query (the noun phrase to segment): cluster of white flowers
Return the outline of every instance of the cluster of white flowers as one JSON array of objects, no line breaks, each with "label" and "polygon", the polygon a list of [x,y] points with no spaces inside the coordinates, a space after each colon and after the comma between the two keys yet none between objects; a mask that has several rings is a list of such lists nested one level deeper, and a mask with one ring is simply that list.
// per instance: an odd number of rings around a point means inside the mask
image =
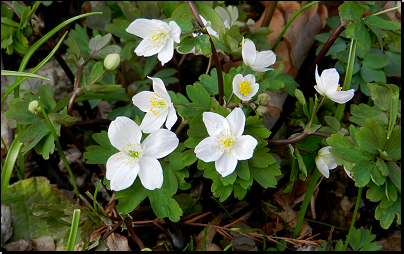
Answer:
[{"label": "cluster of white flowers", "polygon": [[[111,190],[119,191],[130,187],[138,175],[143,186],[147,189],[152,190],[163,187],[163,173],[161,165],[158,160],[168,155],[177,148],[179,141],[175,133],[169,131],[178,119],[174,106],[162,80],[158,78],[147,77],[153,81],[153,91],[144,91],[135,95],[132,100],[135,105],[146,114],[139,127],[133,120],[126,117],[118,117],[109,125],[108,134],[111,144],[120,151],[109,158],[106,165],[107,169],[106,178],[111,181],[110,186]],[[235,108],[226,118],[216,113],[210,112],[203,112],[203,120],[209,136],[201,141],[195,148],[195,155],[204,162],[215,162],[216,171],[223,177],[230,175],[236,168],[238,160],[247,160],[251,158],[258,143],[256,139],[249,135],[243,135],[245,124],[245,116],[241,108]],[[126,31],[142,38],[142,40],[135,50],[136,55],[146,57],[158,54],[158,58],[163,65],[172,59],[174,51],[174,42],[180,43],[181,30],[175,21],[166,22],[154,19],[150,20],[141,18],[136,20],[130,24]],[[321,94],[338,103],[345,103],[353,97],[354,90],[340,91],[339,83],[339,73],[334,69],[328,69],[323,71],[320,77],[316,68],[316,84],[315,89]],[[242,55],[244,63],[254,71],[263,72],[274,69],[268,67],[275,63],[276,55],[270,50],[258,52],[253,41],[243,38],[242,45]],[[253,74],[243,75],[238,73],[233,80],[233,93],[243,101],[248,101],[260,90]],[[329,152],[330,147],[325,147],[319,150],[318,155],[315,161],[318,168],[324,176],[329,177],[329,170],[337,167],[334,156]],[[220,7],[215,10],[222,18],[226,27],[236,24],[240,25],[237,20],[238,12],[236,8],[230,7],[226,9]],[[217,36],[216,32],[208,25],[208,31],[212,36]],[[142,133],[150,133],[141,144]],[[209,24],[201,15],[204,25]],[[160,129],[164,122],[167,129]]]}]

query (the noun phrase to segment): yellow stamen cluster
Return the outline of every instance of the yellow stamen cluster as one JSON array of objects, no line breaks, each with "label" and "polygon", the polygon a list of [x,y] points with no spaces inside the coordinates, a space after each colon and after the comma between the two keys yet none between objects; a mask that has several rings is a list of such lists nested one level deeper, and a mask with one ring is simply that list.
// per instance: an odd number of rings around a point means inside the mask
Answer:
[{"label": "yellow stamen cluster", "polygon": [[237,143],[236,140],[238,139],[233,135],[232,131],[230,131],[228,130],[225,136],[221,131],[220,136],[217,136],[219,145],[218,149],[225,152],[229,154],[230,152]]},{"label": "yellow stamen cluster", "polygon": [[167,104],[165,100],[159,97],[161,96],[157,95],[159,94],[153,93],[154,96],[149,100],[150,107],[150,111],[155,115],[157,116],[163,111],[167,109]]},{"label": "yellow stamen cluster", "polygon": [[126,154],[128,156],[119,157],[116,159],[120,160],[124,160],[126,161],[125,164],[130,164],[132,165],[139,161],[140,157],[141,159],[142,153],[143,152],[140,148],[140,144],[138,143],[136,144],[128,143],[124,142],[125,146],[119,150],[122,152]]},{"label": "yellow stamen cluster", "polygon": [[338,91],[342,90],[342,88],[339,84],[337,90]]},{"label": "yellow stamen cluster", "polygon": [[241,82],[240,83],[240,87],[239,91],[242,95],[247,96],[251,91],[250,82],[248,81],[243,81]]},{"label": "yellow stamen cluster", "polygon": [[165,43],[165,39],[167,34],[166,32],[160,29],[156,29],[152,31],[151,32],[151,33],[148,39],[148,40],[152,42],[151,45],[154,47],[159,47],[160,45]]}]

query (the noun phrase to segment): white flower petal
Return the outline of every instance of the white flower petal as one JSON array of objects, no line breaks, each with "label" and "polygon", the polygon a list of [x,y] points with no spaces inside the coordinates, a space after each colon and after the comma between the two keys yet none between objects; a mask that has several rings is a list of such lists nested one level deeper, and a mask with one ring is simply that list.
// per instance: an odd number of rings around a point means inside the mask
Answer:
[{"label": "white flower petal", "polygon": [[163,111],[158,117],[154,114],[150,112],[145,115],[141,123],[140,128],[144,133],[150,133],[155,130],[159,129],[164,123],[166,119],[167,113],[168,115],[167,111]]},{"label": "white flower petal", "polygon": [[321,78],[323,86],[324,86],[327,91],[337,91],[339,84],[339,78],[340,78],[339,74],[335,68],[329,68],[331,69],[327,69],[323,70],[323,71],[320,78]]},{"label": "white flower petal", "polygon": [[[125,189],[131,186],[135,180],[138,174],[139,170],[139,165],[138,163],[132,164],[134,165],[122,163],[122,160],[119,164],[119,166],[116,170],[116,171],[113,175],[112,179],[110,181],[110,186],[111,190],[118,191]],[[118,166],[118,162],[111,165],[113,165]],[[108,167],[107,170],[108,172]]]},{"label": "white flower petal", "polygon": [[221,174],[222,177],[225,177],[233,173],[237,165],[238,161],[237,159],[230,154],[224,153],[223,154],[219,159],[215,161],[215,167],[219,174]]},{"label": "white flower petal", "polygon": [[335,159],[334,155],[330,154],[325,154],[327,155],[322,155],[321,157],[327,165],[329,169],[329,170],[334,169],[338,166]]},{"label": "white flower petal", "polygon": [[229,123],[230,129],[233,133],[234,136],[237,137],[241,136],[243,134],[245,126],[245,120],[246,118],[241,108],[237,107],[226,117],[227,122]]},{"label": "white flower petal", "polygon": [[233,148],[232,152],[230,153],[238,160],[247,160],[251,158],[253,156],[254,150],[258,143],[256,139],[253,137],[249,135],[243,135],[237,138],[237,143]]},{"label": "white flower petal", "polygon": [[178,118],[174,107],[172,102],[170,107],[169,105],[168,112],[166,123],[165,125],[168,130],[171,130],[172,127],[176,122]]},{"label": "white flower petal", "polygon": [[162,65],[163,67],[164,65],[164,64],[168,62],[173,58],[174,50],[174,42],[172,38],[168,38],[164,46],[164,47],[161,48],[158,53],[158,58]]},{"label": "white flower petal", "polygon": [[150,100],[155,97],[157,96],[153,95],[153,92],[149,91],[144,91],[135,95],[132,99],[133,104],[138,107],[141,111],[146,112],[150,112],[151,105],[150,104]]},{"label": "white flower petal", "polygon": [[175,42],[179,43],[181,42],[180,38],[181,34],[181,29],[175,21],[170,21],[168,25],[171,30],[171,37]]},{"label": "white flower petal", "polygon": [[220,134],[221,132],[225,132],[230,129],[230,127],[226,119],[222,116],[216,113],[210,112],[204,112],[203,115],[203,121],[207,129],[208,134],[211,136],[216,136]]},{"label": "white flower petal", "polygon": [[141,145],[142,149],[144,152],[143,157],[149,157],[157,159],[161,158],[166,156],[176,149],[179,143],[177,136],[172,132],[166,129],[159,129],[154,131],[145,139]]},{"label": "white flower petal", "polygon": [[163,181],[163,171],[161,165],[157,159],[147,157],[143,157],[139,162],[140,169],[139,170],[139,177],[143,186],[147,189],[150,190],[158,189],[162,187]]},{"label": "white flower petal", "polygon": [[316,84],[318,84],[314,86],[317,92],[321,95],[325,96],[326,89],[323,84],[321,79],[318,73],[318,65],[316,65],[316,69],[315,74]]},{"label": "white flower petal", "polygon": [[224,152],[219,149],[218,144],[218,139],[215,137],[208,137],[204,139],[196,146],[194,151],[196,155],[196,157],[200,159],[205,162],[210,162],[215,161],[220,158],[220,157]]},{"label": "white flower petal", "polygon": [[[142,38],[146,38],[153,29],[155,29],[158,23],[156,20],[152,20],[142,18],[138,18],[140,19],[137,19],[130,24],[126,30],[127,32],[135,35]],[[162,21],[158,20],[157,21],[161,22]]]},{"label": "white flower petal", "polygon": [[106,164],[106,177],[108,180],[112,180],[114,175],[119,169],[121,166],[122,165],[126,166],[127,159],[127,155],[126,154],[122,152],[118,152],[109,157]]},{"label": "white flower petal", "polygon": [[329,178],[329,169],[327,165],[323,159],[319,156],[318,155],[315,159],[315,163],[317,167],[320,172],[321,173],[327,178]]},{"label": "white flower petal", "polygon": [[171,99],[163,82],[160,78],[155,78],[147,76],[147,77],[153,81],[153,88],[154,92],[164,99],[166,101],[167,105],[171,104]]},{"label": "white flower petal", "polygon": [[145,39],[143,40],[142,40],[136,48],[134,52],[139,56],[149,57],[156,54],[162,50],[165,45],[166,44],[162,44],[158,46],[153,46],[149,40]]},{"label": "white flower petal", "polygon": [[326,96],[331,99],[331,100],[340,104],[343,104],[347,102],[353,98],[355,89],[351,89],[347,91],[331,91],[326,93]]},{"label": "white flower petal", "polygon": [[128,118],[123,116],[119,116],[113,121],[111,123],[108,129],[108,136],[111,143],[115,148],[120,149],[124,147],[126,143],[140,143],[141,138],[142,134],[138,125],[132,120]]},{"label": "white flower petal", "polygon": [[257,56],[256,49],[254,42],[250,40],[247,40],[243,38],[242,49],[242,55],[244,63],[248,66],[253,66],[256,60],[256,54]]},{"label": "white flower petal", "polygon": [[252,68],[255,72],[256,71],[264,72],[268,70],[272,70],[272,68],[265,68],[272,65],[276,62],[276,56],[274,52],[270,50],[266,50],[266,51],[257,52],[256,59]]}]

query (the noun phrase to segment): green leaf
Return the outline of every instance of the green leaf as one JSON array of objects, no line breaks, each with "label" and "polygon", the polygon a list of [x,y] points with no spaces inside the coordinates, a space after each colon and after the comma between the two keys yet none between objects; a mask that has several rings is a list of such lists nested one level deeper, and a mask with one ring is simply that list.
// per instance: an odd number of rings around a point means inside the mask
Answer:
[{"label": "green leaf", "polygon": [[[87,83],[90,84],[103,72],[104,68],[103,63],[101,62],[96,62],[93,67],[89,76],[87,76]],[[102,80],[102,76],[96,81],[98,82]]]},{"label": "green leaf", "polygon": [[331,116],[324,116],[324,119],[329,126],[334,130],[337,132],[341,129],[340,123],[335,117]]},{"label": "green leaf", "polygon": [[363,65],[361,69],[361,77],[367,82],[373,82],[371,81],[380,82],[378,81],[386,83],[386,78],[385,73],[381,70],[377,70],[370,67],[366,65]]},{"label": "green leaf", "polygon": [[367,85],[371,99],[374,101],[376,107],[381,110],[386,111],[390,108],[390,106],[392,95],[391,90],[386,87],[379,85],[379,83],[368,83]]},{"label": "green leaf", "polygon": [[186,91],[189,98],[196,104],[200,107],[210,108],[211,101],[209,93],[200,85],[195,83],[193,86],[189,85],[186,87]]},{"label": "green leaf", "polygon": [[176,170],[172,171],[175,175],[177,178],[178,184],[178,188],[181,190],[186,190],[190,188],[191,188],[191,184],[188,183],[183,179],[189,177],[189,172],[187,168],[185,168],[181,170]]},{"label": "green leaf", "polygon": [[245,180],[249,180],[251,176],[248,164],[248,160],[243,160],[245,161],[238,161],[237,167],[236,167],[235,171],[236,171],[238,176],[243,179]]},{"label": "green leaf", "polygon": [[49,184],[49,180],[43,177],[33,177],[28,179],[19,181],[8,187],[2,203],[10,206],[13,219],[14,218],[18,218],[18,220],[14,220],[12,225],[14,229],[12,238],[8,241],[14,242],[24,238],[29,239],[52,235],[47,229],[47,225],[35,215],[33,215],[32,210],[28,208],[33,204],[59,204],[63,206],[67,205],[70,202],[63,196],[61,191],[54,185]]},{"label": "green leaf", "polygon": [[231,185],[224,186],[220,180],[218,179],[212,182],[211,190],[213,194],[214,197],[220,197],[219,201],[222,202],[223,202],[230,196],[232,191],[233,191],[233,186]]},{"label": "green leaf", "polygon": [[211,45],[209,39],[209,35],[205,34],[203,35],[199,35],[201,36],[196,37],[196,40],[195,51],[197,51],[201,50],[202,54],[206,56],[210,55],[212,53],[211,49]]},{"label": "green leaf", "polygon": [[[250,171],[254,179],[264,188],[270,188],[268,187],[274,188],[276,187],[277,181],[275,177],[271,174],[268,172],[267,168],[258,168],[250,167]],[[268,166],[271,167],[275,165],[279,167],[279,165],[275,164]]]},{"label": "green leaf", "polygon": [[181,160],[182,162],[185,166],[189,166],[193,164],[197,159],[197,158],[193,150],[185,150],[187,151],[183,152],[181,156],[182,158]]},{"label": "green leaf", "polygon": [[372,161],[360,160],[351,170],[351,174],[353,175],[354,179],[355,182],[358,187],[363,187],[367,185],[370,180],[370,171],[375,169],[375,170],[379,170],[376,167],[375,163]]},{"label": "green leaf", "polygon": [[223,186],[232,185],[236,180],[237,176],[237,172],[233,171],[234,172],[229,175],[225,177],[222,177],[220,174],[219,178],[222,182]]},{"label": "green leaf", "polygon": [[28,77],[41,79],[49,81],[49,79],[45,77],[35,74],[30,73],[22,72],[15,71],[1,70],[1,76],[15,76]]},{"label": "green leaf", "polygon": [[49,84],[42,84],[38,89],[38,94],[41,98],[43,105],[46,111],[46,112],[50,112],[56,107],[56,103],[54,99],[54,93],[52,87],[52,85],[48,83]]},{"label": "green leaf", "polygon": [[153,56],[147,58],[144,69],[143,75],[143,79],[150,74],[158,62],[157,57],[157,55],[153,55]]},{"label": "green leaf", "polygon": [[335,155],[340,157],[345,160],[356,163],[356,162],[364,160],[372,160],[375,156],[371,154],[362,149],[362,148],[354,146],[351,142],[349,142],[347,138],[337,134],[332,134],[331,137],[327,138],[326,140],[329,145],[333,147],[330,150],[330,152]]},{"label": "green leaf", "polygon": [[382,150],[383,152],[386,143],[387,137],[387,132],[384,130],[382,128],[379,124],[373,121],[368,119],[366,122],[364,127],[360,127],[360,132],[359,130],[356,134],[356,139],[360,147],[366,151],[370,153],[377,154],[379,150],[378,149]]},{"label": "green leaf", "polygon": [[248,160],[248,163],[250,167],[265,168],[269,165],[273,164],[276,162],[272,155],[268,153],[269,149],[267,148],[262,148],[255,151],[252,158]]},{"label": "green leaf", "polygon": [[371,38],[364,23],[362,21],[358,21],[355,23],[349,24],[346,28],[346,34],[347,38],[350,38],[355,39],[358,41],[358,45],[361,46],[362,49],[366,51],[370,49],[371,43]]},{"label": "green leaf", "polygon": [[205,18],[205,20],[210,21],[211,23],[212,28],[217,32],[225,30],[223,21],[217,13],[209,5],[202,1],[195,1],[194,3],[197,9],[199,14]]},{"label": "green leaf", "polygon": [[387,176],[389,175],[389,171],[387,165],[383,159],[379,158],[377,158],[376,165],[380,171],[383,176]]},{"label": "green leaf", "polygon": [[[141,202],[149,195],[150,191],[144,188],[141,183],[139,177],[137,177],[137,178],[134,182],[134,184],[128,188],[120,191],[115,192],[115,198],[120,200],[117,206],[117,211],[120,213],[124,213],[124,214],[132,212],[140,203]],[[136,195],[133,194],[135,193]]]},{"label": "green leaf", "polygon": [[167,217],[172,221],[177,223],[180,219],[181,214],[182,216],[182,211],[179,205],[176,200],[170,197],[165,189],[161,188],[162,189],[156,189],[152,191],[149,191],[149,198],[151,206],[156,216],[161,219],[165,217]]},{"label": "green leaf", "polygon": [[389,177],[392,182],[397,188],[401,193],[401,169],[396,163],[392,162],[387,162],[386,164],[388,168],[389,173]]},{"label": "green leaf", "polygon": [[119,150],[112,146],[109,140],[108,136],[108,132],[104,131],[101,131],[101,133],[97,133],[93,134],[93,138],[99,145],[91,145],[87,147],[86,148],[86,152],[84,152],[83,157],[87,159],[86,163],[89,164],[106,164],[107,161],[109,157],[118,152],[119,152]]},{"label": "green leaf", "polygon": [[30,125],[20,136],[18,140],[19,142],[23,143],[27,142],[32,141],[29,145],[30,148],[27,148],[28,146],[23,147],[23,152],[25,152],[29,150],[39,142],[43,137],[49,133],[50,133],[50,130],[44,118],[41,120],[36,122]]},{"label": "green leaf", "polygon": [[385,20],[378,16],[377,16],[370,15],[366,16],[364,20],[367,25],[371,28],[378,28],[388,30],[397,30],[401,29],[401,25],[398,23],[391,21]]},{"label": "green leaf", "polygon": [[297,89],[298,85],[298,84],[290,75],[286,74],[281,74],[275,79],[282,82],[283,82],[285,86],[283,89],[290,95],[293,97],[295,96],[294,94],[294,90]]},{"label": "green leaf", "polygon": [[394,220],[395,216],[395,214],[397,214],[400,221],[401,213],[401,197],[398,197],[396,202],[392,205],[387,208],[381,208],[381,207],[380,203],[376,208],[375,213],[375,218],[380,221],[381,228],[388,229]]},{"label": "green leaf", "polygon": [[381,56],[373,54],[367,54],[362,63],[364,65],[366,65],[370,67],[370,68],[377,69],[381,68],[389,64],[389,61],[384,58],[381,57]]},{"label": "green leaf", "polygon": [[385,188],[386,194],[387,199],[391,201],[396,201],[397,199],[397,189],[393,183],[388,177],[386,180]]},{"label": "green leaf", "polygon": [[46,160],[50,159],[49,158],[49,154],[52,154],[54,151],[55,146],[54,139],[52,133],[49,133],[37,143],[34,147],[35,150],[37,154],[42,155],[42,157]]},{"label": "green leaf", "polygon": [[345,3],[339,6],[338,8],[341,19],[345,19],[349,21],[355,21],[360,22],[362,19],[362,9],[358,3],[354,2],[345,2]]},{"label": "green leaf", "polygon": [[258,140],[260,138],[268,138],[271,133],[268,129],[261,125],[246,125],[244,133],[244,135],[250,135],[254,137]]},{"label": "green leaf", "polygon": [[294,153],[298,161],[299,168],[301,172],[305,175],[306,178],[307,176],[307,171],[306,166],[301,155],[300,154],[299,149],[294,149]]},{"label": "green leaf", "polygon": [[203,74],[199,77],[200,83],[208,92],[210,94],[218,94],[218,86],[217,71],[215,67],[213,70],[212,68],[210,75],[204,74]]},{"label": "green leaf", "polygon": [[126,28],[130,25],[131,21],[124,19],[113,19],[113,23],[106,26],[105,25],[105,30],[122,39],[130,40],[134,40],[136,36],[127,32],[126,33]]},{"label": "green leaf", "polygon": [[[171,17],[171,16],[173,12],[181,3],[180,1],[158,1],[159,7],[160,5],[164,13],[167,17]],[[181,26],[181,31],[185,31]]]},{"label": "green leaf", "polygon": [[18,99],[13,99],[8,101],[8,103],[9,109],[5,112],[5,116],[9,117],[8,118],[16,120],[18,124],[31,124],[37,121],[42,119],[41,117],[29,111],[28,108],[30,102],[27,102],[20,98],[16,98]]},{"label": "green leaf", "polygon": [[375,184],[380,185],[384,184],[386,179],[382,174],[378,167],[371,167],[370,170],[370,175],[372,180]]},{"label": "green leaf", "polygon": [[385,198],[385,190],[384,186],[378,186],[374,183],[372,182],[368,182],[370,183],[366,186],[369,188],[366,193],[366,197],[371,201],[373,202],[377,202],[381,200],[384,196]]},{"label": "green leaf", "polygon": [[351,104],[351,112],[352,116],[348,119],[352,122],[357,124],[361,126],[365,125],[367,119],[373,120],[374,121],[378,121],[383,124],[388,125],[388,117],[385,112],[382,111],[374,107],[370,107],[369,105],[362,103],[358,105],[360,106]]},{"label": "green leaf", "polygon": [[172,196],[177,192],[178,188],[178,181],[176,176],[173,171],[175,171],[170,168],[170,164],[165,161],[162,161],[160,162],[163,169],[163,179],[164,179],[162,187],[163,188],[166,190],[168,195],[171,196]]},{"label": "green leaf", "polygon": [[49,113],[48,116],[51,121],[60,125],[64,125],[67,127],[71,126],[72,125],[76,122],[75,118],[69,115],[65,114],[53,113]]}]

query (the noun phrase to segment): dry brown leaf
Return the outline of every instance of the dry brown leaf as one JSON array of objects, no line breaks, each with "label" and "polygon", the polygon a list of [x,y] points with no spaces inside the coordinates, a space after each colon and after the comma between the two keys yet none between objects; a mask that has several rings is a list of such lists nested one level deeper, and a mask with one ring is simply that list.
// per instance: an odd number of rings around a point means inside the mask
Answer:
[{"label": "dry brown leaf", "polygon": [[[232,243],[234,244],[234,247],[236,251],[258,251],[258,249],[255,242],[252,238],[246,236],[237,231],[230,231],[230,233],[233,237]],[[243,230],[246,230],[251,229],[248,225],[243,222],[238,222],[231,227],[234,228],[239,228]]]},{"label": "dry brown leaf", "polygon": [[[221,251],[222,249],[214,243],[212,243],[213,238],[217,231],[214,227],[208,227],[206,235],[206,246],[205,250],[208,251]],[[195,238],[195,242],[196,246],[195,250],[197,251],[201,251],[203,246],[204,239],[205,233],[205,227]],[[221,220],[221,216],[219,215],[218,215],[211,221],[210,225],[220,225]]]},{"label": "dry brown leaf", "polygon": [[54,251],[55,249],[55,245],[53,237],[47,236],[37,238],[33,239],[22,239],[18,241],[10,243],[4,246],[4,248],[8,251]]},{"label": "dry brown leaf", "polygon": [[115,251],[131,251],[130,247],[128,245],[128,239],[124,236],[121,235],[117,233],[112,233],[111,235],[107,237],[105,241],[108,246],[110,250]]}]

